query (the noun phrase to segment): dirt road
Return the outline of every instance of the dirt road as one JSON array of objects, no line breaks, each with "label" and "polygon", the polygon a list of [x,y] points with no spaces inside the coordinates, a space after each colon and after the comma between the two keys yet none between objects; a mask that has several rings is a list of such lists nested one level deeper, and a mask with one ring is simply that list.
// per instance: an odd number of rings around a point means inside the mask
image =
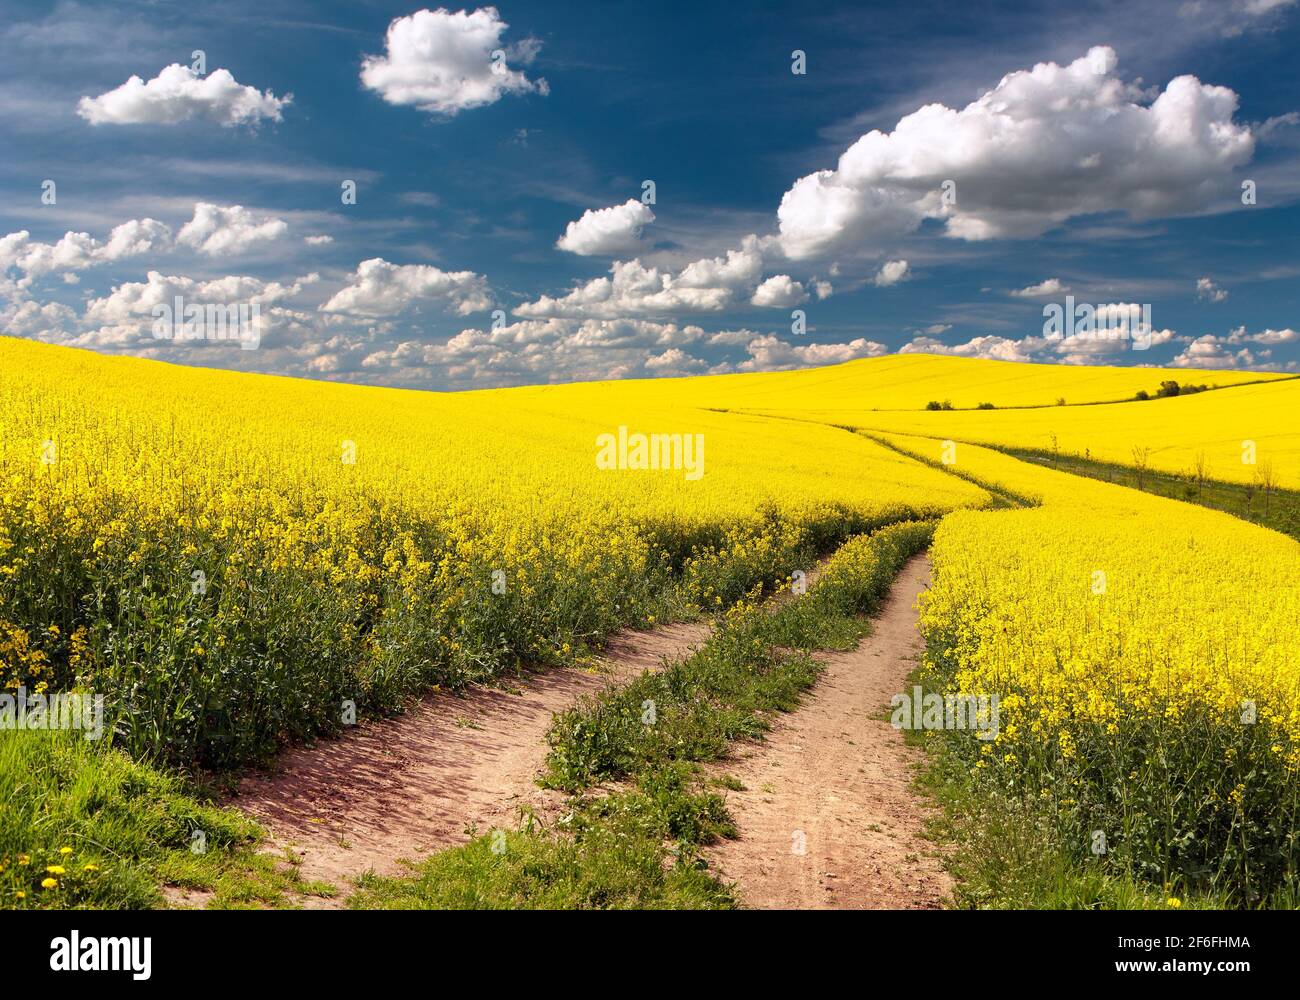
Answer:
[{"label": "dirt road", "polygon": [[919,836],[926,810],[910,786],[917,752],[881,717],[893,695],[906,690],[906,680],[923,648],[916,626],[915,599],[929,581],[927,557],[917,556],[899,574],[867,637],[853,652],[825,654],[826,670],[798,710],[776,720],[766,742],[746,744],[717,769],[740,779],[746,790],[726,795],[741,836],[708,851],[726,881],[735,882],[745,905],[757,908],[926,908],[939,906],[952,885],[931,844]]},{"label": "dirt road", "polygon": [[572,706],[580,697],[684,655],[704,642],[708,629],[702,625],[672,625],[650,631],[623,633],[611,642],[598,670],[559,669],[527,677],[512,688],[474,687],[461,694],[433,694],[400,717],[361,725],[338,738],[284,753],[272,773],[246,775],[231,803],[251,814],[269,829],[275,850],[287,846],[301,858],[300,874],[304,880],[326,880],[341,888],[335,901],[305,899],[304,905],[338,906],[349,890],[349,878],[371,869],[383,875],[400,870],[399,859],[416,859],[465,841],[471,824],[481,833],[497,826],[516,826],[519,806],[530,806],[542,814],[563,798],[533,784],[548,751],[545,736],[554,714]]}]

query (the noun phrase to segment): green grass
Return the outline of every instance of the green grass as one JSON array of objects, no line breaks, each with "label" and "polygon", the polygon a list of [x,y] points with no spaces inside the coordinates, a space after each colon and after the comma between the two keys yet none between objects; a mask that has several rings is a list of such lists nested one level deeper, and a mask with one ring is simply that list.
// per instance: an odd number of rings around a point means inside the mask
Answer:
[{"label": "green grass", "polygon": [[[261,835],[257,824],[236,811],[202,803],[182,777],[163,772],[76,732],[0,731],[0,890],[0,908],[78,908],[139,909],[164,905],[160,884],[173,884],[199,891],[216,906],[288,906],[294,893],[325,891],[324,887],[302,884],[290,862],[256,852]],[[41,886],[46,877],[58,883],[53,889]],[[51,865],[64,868],[62,873],[47,871]]]},{"label": "green grass", "polygon": [[700,846],[731,831],[720,796],[694,791],[694,768],[679,766],[644,774],[633,789],[606,796],[576,800],[562,830],[548,832],[529,819],[517,831],[492,831],[463,846],[437,854],[414,868],[411,876],[394,878],[363,877],[348,906],[361,909],[730,909],[738,903],[730,890],[715,879],[699,856]]},{"label": "green grass", "polygon": [[557,828],[544,830],[529,816],[516,831],[493,831],[463,846],[439,853],[398,878],[364,877],[348,905],[358,908],[512,908],[575,909],[636,908],[712,909],[738,906],[733,890],[716,879],[700,854],[704,845],[733,833],[719,789],[735,788],[735,778],[705,779],[698,764],[720,758],[734,740],[761,737],[774,713],[793,709],[821,670],[810,654],[813,649],[850,646],[869,630],[863,614],[875,608],[904,562],[927,545],[934,529],[931,523],[903,523],[849,541],[829,560],[816,584],[799,601],[741,602],[721,617],[708,643],[691,657],[591,698],[555,719],[551,732],[546,783],[572,792],[571,810]]},{"label": "green grass", "polygon": [[1142,473],[1130,466],[1098,461],[1085,457],[1030,450],[1002,449],[1007,454],[1020,459],[1047,465],[1058,470],[1137,489],[1171,499],[1194,503],[1225,512],[1300,540],[1300,492],[1275,488],[1266,494],[1258,485],[1225,482],[1208,479],[1198,482],[1194,475],[1147,470]]}]

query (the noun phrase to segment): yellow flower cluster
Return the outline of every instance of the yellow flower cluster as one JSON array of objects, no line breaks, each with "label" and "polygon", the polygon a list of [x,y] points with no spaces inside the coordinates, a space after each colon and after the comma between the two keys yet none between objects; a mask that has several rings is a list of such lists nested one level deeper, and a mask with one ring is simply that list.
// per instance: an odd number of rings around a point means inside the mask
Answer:
[{"label": "yellow flower cluster", "polygon": [[0,692],[13,692],[21,687],[35,694],[43,693],[49,685],[51,670],[47,654],[41,649],[34,646],[27,631],[0,618]]},{"label": "yellow flower cluster", "polygon": [[60,905],[59,891],[78,879],[93,878],[101,869],[96,863],[89,863],[73,866],[74,850],[68,846],[62,846],[56,853],[52,852],[47,863],[36,862],[30,853],[20,852],[13,856],[0,857],[0,908],[21,908],[32,904],[56,907]]},{"label": "yellow flower cluster", "polygon": [[[897,521],[943,518],[932,545],[937,577],[921,611],[934,674],[949,691],[1000,698],[996,738],[966,741],[973,773],[1049,805],[1080,852],[1102,832],[1108,854],[1155,885],[1195,876],[1252,904],[1296,877],[1295,831],[1300,821],[1300,544],[1228,515],[1053,471],[967,442],[1080,452],[1124,463],[1135,446],[1150,448],[1152,467],[1182,470],[1202,451],[1215,478],[1249,480],[1245,441],[1284,485],[1300,483],[1299,381],[1217,371],[1196,380],[1231,388],[1155,402],[1113,403],[1182,373],[997,364],[903,355],[809,371],[440,394],[290,380],[113,358],[0,337],[0,685],[88,686],[111,697],[115,738],[128,749],[217,766],[264,757],[284,741],[338,728],[342,706],[392,710],[421,688],[493,675],[522,661],[561,664],[583,656],[615,628],[665,620],[689,611],[748,613],[746,598],[857,534]],[[696,461],[643,469],[623,451],[639,435],[682,435]],[[927,400],[1003,409],[925,412]],[[869,428],[883,444],[843,428]]]}]

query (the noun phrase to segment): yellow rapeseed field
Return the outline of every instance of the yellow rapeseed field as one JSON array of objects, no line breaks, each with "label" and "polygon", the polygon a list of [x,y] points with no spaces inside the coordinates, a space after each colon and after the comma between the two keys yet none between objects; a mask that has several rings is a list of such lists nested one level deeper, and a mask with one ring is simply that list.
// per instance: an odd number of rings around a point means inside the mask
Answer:
[{"label": "yellow rapeseed field", "polygon": [[[65,686],[79,681],[127,698],[118,725],[124,743],[186,762],[228,763],[269,754],[281,741],[336,727],[342,701],[388,710],[421,687],[489,675],[517,661],[569,662],[617,627],[731,603],[758,582],[773,582],[858,530],[985,502],[984,492],[844,431],[807,424],[662,406],[613,394],[584,406],[508,393],[437,394],[327,384],[180,367],[0,338],[0,619],[42,657],[40,681]],[[652,434],[684,436],[664,457],[679,468],[637,470],[636,438]],[[38,679],[20,658],[6,658],[1,684]],[[602,435],[613,443],[608,469],[598,465]]]},{"label": "yellow rapeseed field", "polygon": [[[1300,545],[1290,538],[1216,512],[1022,462],[970,441],[1125,462],[1134,446],[1150,448],[1152,466],[1178,472],[1203,452],[1210,477],[1244,482],[1243,440],[1281,484],[1300,484],[1299,382],[1239,373],[1196,373],[1195,380],[1231,388],[1160,401],[1116,403],[1182,372],[1016,365],[922,356],[891,357],[793,373],[540,387],[447,394],[371,388],[178,367],[0,338],[0,688],[106,693],[116,745],[183,765],[231,766],[265,758],[286,742],[338,729],[347,710],[394,711],[421,689],[492,676],[521,662],[578,662],[617,628],[724,610],[864,532],[900,521],[942,518],[932,549],[936,575],[921,614],[932,678],[950,692],[999,697],[997,738],[961,743],[975,780],[1045,805],[1080,858],[1104,855],[1147,883],[1206,887],[1246,906],[1295,890],[1300,778]],[[928,400],[1003,409],[925,412]]]},{"label": "yellow rapeseed field", "polygon": [[[1206,478],[1238,483],[1259,483],[1268,476],[1275,486],[1300,489],[1300,378],[1275,376],[1267,382],[1165,399],[1100,405],[1052,406],[1039,408],[899,413],[869,412],[860,404],[816,408],[746,407],[758,411],[767,410],[833,424],[1049,453],[1058,452],[1126,466],[1135,463],[1134,449],[1145,449],[1150,468],[1176,474],[1191,474],[1202,457]],[[1149,392],[1165,377],[1201,383],[1229,385],[1228,372],[1165,372],[1143,369],[1128,369],[1147,374]]]},{"label": "yellow rapeseed field", "polygon": [[1228,515],[1055,471],[976,446],[886,435],[893,445],[1009,492],[1035,506],[1018,510],[956,512],[944,519],[933,544],[935,584],[925,597],[921,620],[935,667],[953,691],[1001,698],[997,738],[971,745],[976,769],[991,769],[996,783],[1050,798],[1081,855],[1100,845],[1157,884],[1184,876],[1254,903],[1296,871],[1300,796],[1300,542]]},{"label": "yellow rapeseed field", "polygon": [[679,405],[729,409],[799,411],[827,423],[826,415],[839,410],[919,411],[932,401],[972,410],[984,402],[1000,407],[1049,407],[1063,397],[1069,405],[1130,400],[1141,390],[1154,395],[1163,380],[1225,386],[1287,378],[1276,374],[1244,371],[1190,371],[1183,369],[1029,364],[916,353],[890,355],[795,371],[518,388],[509,392],[526,396],[599,399],[603,395],[630,396]]}]

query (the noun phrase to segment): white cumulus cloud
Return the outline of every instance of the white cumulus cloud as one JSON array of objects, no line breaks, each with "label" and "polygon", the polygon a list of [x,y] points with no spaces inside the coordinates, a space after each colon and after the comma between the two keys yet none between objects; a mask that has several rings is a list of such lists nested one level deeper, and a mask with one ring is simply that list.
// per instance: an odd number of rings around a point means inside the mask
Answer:
[{"label": "white cumulus cloud", "polygon": [[194,207],[194,216],[177,233],[177,242],[210,256],[226,256],[244,249],[251,244],[278,238],[287,231],[287,224],[282,220],[266,214],[255,212],[239,205],[223,206],[199,201]]},{"label": "white cumulus cloud", "polygon": [[1192,340],[1184,350],[1171,361],[1172,367],[1216,369],[1251,368],[1259,367],[1259,363],[1250,349],[1244,347],[1234,351],[1228,345],[1225,339],[1208,334]]},{"label": "white cumulus cloud", "polygon": [[1019,362],[1034,361],[1034,356],[1046,350],[1047,342],[1042,338],[1015,339],[992,335],[981,335],[961,344],[949,345],[929,336],[918,336],[898,350],[899,354],[914,353],[936,354]]},{"label": "white cumulus cloud", "polygon": [[635,198],[622,204],[596,210],[588,210],[577,220],[570,222],[555,245],[560,249],[583,256],[619,254],[634,248],[641,236],[644,227],[656,219],[650,208]]},{"label": "white cumulus cloud", "polygon": [[1026,298],[1033,298],[1050,297],[1062,294],[1068,291],[1068,287],[1063,284],[1059,278],[1048,278],[1036,284],[1009,292],[1013,297]]},{"label": "white cumulus cloud", "polygon": [[415,303],[425,301],[441,302],[460,315],[486,310],[492,305],[486,278],[471,271],[446,272],[429,265],[397,265],[379,258],[373,258],[360,263],[349,285],[336,293],[319,308],[326,313],[344,313],[368,317],[396,316]]},{"label": "white cumulus cloud", "polygon": [[1238,338],[1234,342],[1246,341],[1266,345],[1287,344],[1300,342],[1300,332],[1290,328],[1279,330],[1268,329],[1252,334],[1247,334],[1244,327],[1239,327],[1230,335],[1234,338]]},{"label": "white cumulus cloud", "polygon": [[1226,301],[1229,296],[1227,291],[1217,286],[1210,277],[1201,277],[1196,283],[1197,300],[1207,300],[1216,303]]},{"label": "white cumulus cloud", "polygon": [[440,345],[410,341],[373,350],[365,356],[361,366],[368,372],[401,381],[418,382],[426,379],[430,366],[444,372],[452,384],[469,386],[526,384],[546,381],[591,380],[633,377],[659,377],[695,373],[708,368],[706,363],[684,349],[707,336],[699,327],[643,320],[551,319],[521,320],[494,329],[467,328]]},{"label": "white cumulus cloud", "polygon": [[644,363],[646,370],[665,377],[681,376],[698,372],[707,368],[707,362],[689,355],[680,348],[669,348],[661,354],[649,356]]},{"label": "white cumulus cloud", "polygon": [[84,232],[68,232],[54,244],[32,241],[27,230],[12,233],[0,238],[0,273],[13,268],[23,273],[16,286],[24,289],[30,287],[33,281],[48,274],[63,272],[65,280],[84,269],[170,247],[172,239],[171,229],[157,220],[146,218],[122,223],[111,230],[106,241],[101,241]]},{"label": "white cumulus cloud", "polygon": [[76,315],[72,309],[59,303],[37,303],[28,299],[0,305],[0,329],[6,335],[45,340],[61,340],[75,323]]},{"label": "white cumulus cloud", "polygon": [[1134,360],[1145,360],[1147,350],[1175,341],[1177,334],[1173,329],[1153,329],[1147,325],[1140,306],[1132,303],[1113,303],[1096,306],[1095,312],[1098,322],[1109,324],[1106,330],[1050,336],[1038,334],[1017,338],[994,335],[979,335],[959,344],[948,344],[932,336],[949,328],[939,323],[900,348],[898,353],[927,353],[1018,362],[1049,362],[1055,360],[1070,364],[1088,364],[1096,359],[1102,363],[1113,363],[1115,354],[1132,351]]},{"label": "white cumulus cloud", "polygon": [[614,318],[681,313],[716,312],[733,305],[742,294],[748,298],[762,277],[763,255],[759,239],[752,235],[744,239],[740,248],[727,251],[724,256],[696,260],[676,272],[645,265],[638,259],[613,263],[610,276],[593,279],[560,297],[545,296],[514,308],[515,315],[527,318],[569,317],[574,318]]},{"label": "white cumulus cloud", "polygon": [[931,103],[901,119],[892,132],[870,131],[843,153],[836,167],[801,177],[783,197],[778,213],[781,247],[792,260],[810,258],[912,232],[926,219],[942,220],[948,237],[968,240],[1036,236],[1079,215],[1117,211],[1135,218],[1191,214],[1215,205],[1231,185],[1232,171],[1252,158],[1255,141],[1248,127],[1232,121],[1239,102],[1232,89],[1204,84],[1190,74],[1175,78],[1154,98],[1118,77],[1115,52],[1100,46],[1066,66],[1048,62],[1005,76],[998,85],[961,110]]},{"label": "white cumulus cloud", "polygon": [[804,345],[797,345],[772,335],[763,335],[752,340],[745,346],[750,358],[737,366],[738,371],[778,371],[804,367],[836,364],[855,359],[881,356],[888,351],[885,345],[862,338],[844,343],[811,343]]},{"label": "white cumulus cloud", "polygon": [[761,283],[754,292],[751,301],[754,306],[776,308],[790,308],[807,300],[808,296],[801,283],[793,279],[788,275],[783,274],[772,276]]},{"label": "white cumulus cloud", "polygon": [[152,331],[155,307],[171,307],[179,296],[188,307],[224,304],[257,304],[268,329],[272,329],[284,312],[273,307],[284,300],[298,294],[304,287],[318,280],[317,274],[309,274],[289,284],[270,282],[248,276],[233,275],[207,280],[180,275],[166,275],[152,270],[147,273],[145,282],[126,282],[114,287],[108,295],[88,301],[81,323],[87,331],[68,341],[76,346],[103,347],[124,346],[143,341],[154,342]]},{"label": "white cumulus cloud", "polygon": [[94,97],[81,97],[76,112],[93,125],[112,124],[176,124],[193,119],[204,119],[225,127],[257,124],[262,118],[280,122],[283,108],[292,101],[292,94],[278,99],[270,90],[262,92],[253,87],[239,84],[228,70],[217,69],[203,77],[181,64],[172,64],[161,70],[157,76],[147,82],[134,75],[119,87]]},{"label": "white cumulus cloud", "polygon": [[510,56],[525,64],[531,61],[540,46],[532,38],[507,49],[501,46],[501,37],[508,26],[492,6],[472,11],[422,10],[393,20],[388,27],[384,55],[365,57],[360,75],[364,86],[379,93],[386,102],[396,105],[412,105],[424,111],[448,116],[497,102],[503,95],[531,92],[549,93],[545,79],[530,80],[524,73],[508,66]]}]

